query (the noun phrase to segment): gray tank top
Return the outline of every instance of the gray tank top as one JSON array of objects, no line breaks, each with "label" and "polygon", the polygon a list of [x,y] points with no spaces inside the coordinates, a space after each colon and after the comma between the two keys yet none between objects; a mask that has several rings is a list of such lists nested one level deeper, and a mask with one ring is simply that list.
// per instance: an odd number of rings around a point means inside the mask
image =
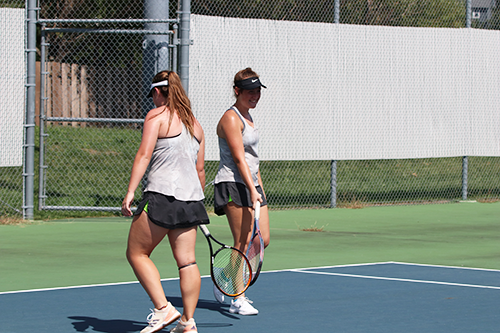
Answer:
[{"label": "gray tank top", "polygon": [[204,199],[204,195],[196,168],[197,154],[199,150],[199,143],[196,138],[192,137],[183,123],[182,131],[178,136],[158,139],[155,146],[150,164],[150,169],[147,180],[147,185],[144,191],[148,191],[161,193],[165,195],[172,196],[181,201],[198,201]]},{"label": "gray tank top", "polygon": [[[242,133],[243,143],[245,154],[245,159],[251,172],[253,182],[255,186],[259,185],[258,180],[259,163],[258,150],[258,145],[259,139],[258,128],[254,122],[254,127],[249,125],[235,106],[231,107],[240,118],[244,126]],[[215,184],[223,182],[233,182],[244,183],[244,182],[235,163],[226,140],[219,137],[218,141],[219,143],[220,160],[218,172],[215,178]]]}]

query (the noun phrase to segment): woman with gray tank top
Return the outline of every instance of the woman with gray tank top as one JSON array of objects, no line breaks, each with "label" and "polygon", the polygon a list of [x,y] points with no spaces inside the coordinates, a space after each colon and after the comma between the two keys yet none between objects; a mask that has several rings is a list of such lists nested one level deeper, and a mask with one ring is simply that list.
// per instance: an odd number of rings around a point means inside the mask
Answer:
[{"label": "woman with gray tank top", "polygon": [[[219,138],[220,164],[214,183],[215,185],[214,206],[217,215],[226,215],[233,236],[234,246],[245,253],[247,247],[250,240],[253,223],[253,210],[257,201],[261,203],[260,227],[266,248],[270,241],[270,234],[268,208],[259,168],[258,144],[259,138],[258,129],[249,112],[256,107],[261,95],[261,87],[267,88],[260,82],[259,76],[250,67],[238,72],[234,78],[234,92],[237,100],[232,107],[224,113],[217,126],[217,134]],[[258,310],[252,306],[252,301],[243,294],[231,301],[230,312],[245,315],[258,315]],[[214,286],[214,296],[220,303],[224,302],[224,295]]]},{"label": "woman with gray tank top", "polygon": [[[148,182],[134,216],[129,233],[127,251],[127,258],[141,284],[145,289],[154,305],[154,309],[147,318],[148,324],[140,333],[157,332],[180,318],[176,326],[169,332],[182,333],[192,333],[197,332],[196,324],[193,318],[200,292],[201,280],[195,257],[195,249],[197,226],[201,224],[208,224],[209,220],[203,203],[205,182],[204,159],[205,143],[203,129],[192,113],[189,100],[185,93],[178,75],[170,71],[163,71],[154,76],[148,97],[152,97],[156,108],[149,111],[145,118],[141,143],[134,161],[127,193],[122,204],[122,213],[126,216],[132,216],[131,205],[134,199],[134,194],[149,164]],[[179,271],[183,310],[182,316],[166,298],[161,282],[158,270],[150,258],[152,252],[165,236],[168,237]]]}]

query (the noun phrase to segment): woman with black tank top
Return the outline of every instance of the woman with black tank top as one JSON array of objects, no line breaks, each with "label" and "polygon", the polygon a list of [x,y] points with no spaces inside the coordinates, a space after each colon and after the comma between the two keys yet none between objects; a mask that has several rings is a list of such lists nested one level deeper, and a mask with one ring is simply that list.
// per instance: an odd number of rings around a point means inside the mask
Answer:
[{"label": "woman with black tank top", "polygon": [[[134,199],[134,193],[149,165],[148,181],[142,199],[134,215],[129,234],[127,250],[127,258],[141,284],[148,294],[155,307],[147,318],[148,324],[140,333],[157,332],[180,318],[177,326],[170,331],[178,333],[198,332],[193,318],[200,291],[201,280],[195,257],[195,249],[197,226],[201,224],[208,224],[209,220],[203,203],[205,182],[204,159],[205,143],[203,129],[192,113],[189,100],[176,73],[169,71],[162,71],[155,76],[148,96],[152,97],[156,108],[150,110],[145,118],[141,143],[134,161],[127,193],[122,205],[122,213],[126,216],[132,216],[131,205]],[[150,258],[150,254],[167,235],[179,270],[180,286],[183,304],[183,316],[166,299],[157,268]]]},{"label": "woman with black tank top", "polygon": [[[236,103],[224,113],[217,126],[217,133],[219,140],[220,161],[218,172],[215,179],[215,212],[219,215],[226,215],[233,236],[234,246],[245,253],[251,236],[253,221],[252,211],[257,201],[261,203],[260,227],[265,246],[269,245],[270,237],[269,220],[267,203],[259,169],[258,144],[259,138],[258,129],[251,116],[249,111],[256,107],[261,95],[261,87],[267,88],[260,82],[259,76],[249,67],[235,74],[233,89],[236,97]],[[252,306],[252,302],[243,294],[231,301],[230,312],[245,315],[253,315],[258,314],[258,310]],[[223,295],[214,285],[214,296],[221,303],[225,300]]]}]

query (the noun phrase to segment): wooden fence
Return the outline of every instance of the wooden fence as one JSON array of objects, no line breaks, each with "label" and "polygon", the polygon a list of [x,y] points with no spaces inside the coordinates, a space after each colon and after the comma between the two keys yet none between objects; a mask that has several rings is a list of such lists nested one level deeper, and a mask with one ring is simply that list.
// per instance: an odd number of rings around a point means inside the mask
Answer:
[{"label": "wooden fence", "polygon": [[[45,70],[48,73],[45,78],[44,95],[46,97],[45,106],[45,116],[50,117],[84,118],[95,117],[96,111],[96,107],[89,90],[88,73],[87,67],[76,64],[72,64],[52,62],[47,62]],[[61,122],[62,125],[80,126],[84,127],[86,122]],[[36,66],[39,67],[39,62]]]},{"label": "wooden fence", "polygon": [[[137,69],[131,68],[118,68],[102,67],[94,69],[93,74],[89,73],[89,68],[84,65],[53,62],[46,62],[46,72],[44,89],[45,105],[44,113],[48,117],[83,118],[143,118],[141,103],[142,94],[140,76]],[[40,82],[40,63],[37,61],[37,93],[36,104],[37,124],[39,124]],[[77,127],[85,127],[87,122],[50,122],[56,124]]]}]

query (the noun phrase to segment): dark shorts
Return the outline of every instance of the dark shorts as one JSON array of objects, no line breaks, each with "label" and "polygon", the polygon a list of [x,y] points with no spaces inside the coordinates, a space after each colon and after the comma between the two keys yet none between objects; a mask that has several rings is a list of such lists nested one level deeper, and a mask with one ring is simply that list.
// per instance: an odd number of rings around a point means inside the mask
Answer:
[{"label": "dark shorts", "polygon": [[208,224],[209,220],[203,201],[182,201],[178,200],[173,197],[154,192],[143,192],[143,198],[139,204],[134,215],[138,215],[145,211],[152,222],[157,225],[168,229],[187,228],[203,224]]},{"label": "dark shorts", "polygon": [[[225,215],[224,208],[229,202],[233,202],[237,205],[243,207],[252,207],[253,203],[251,202],[250,193],[246,186],[244,184],[235,182],[224,182],[215,184],[214,191],[214,210],[217,215]],[[263,201],[260,206],[267,206],[267,201],[261,187],[257,185],[256,190],[261,194]]]}]

